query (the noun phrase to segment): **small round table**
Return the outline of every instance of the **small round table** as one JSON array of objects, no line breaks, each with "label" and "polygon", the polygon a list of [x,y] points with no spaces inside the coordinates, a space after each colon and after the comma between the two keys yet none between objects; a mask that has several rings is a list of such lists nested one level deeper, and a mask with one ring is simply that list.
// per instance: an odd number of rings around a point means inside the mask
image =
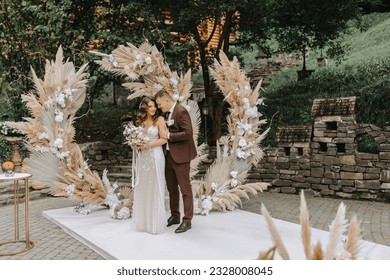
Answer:
[{"label": "small round table", "polygon": [[[25,243],[26,245],[25,249],[17,251],[2,253],[0,250],[0,256],[9,256],[28,251],[34,247],[34,243],[30,239],[30,231],[29,208],[29,187],[28,180],[32,175],[28,173],[14,173],[13,176],[7,176],[4,174],[0,174],[0,181],[14,181],[14,240],[12,240],[0,243],[0,246],[12,243]],[[25,240],[20,240],[19,237],[19,180],[24,180],[25,194]]]}]

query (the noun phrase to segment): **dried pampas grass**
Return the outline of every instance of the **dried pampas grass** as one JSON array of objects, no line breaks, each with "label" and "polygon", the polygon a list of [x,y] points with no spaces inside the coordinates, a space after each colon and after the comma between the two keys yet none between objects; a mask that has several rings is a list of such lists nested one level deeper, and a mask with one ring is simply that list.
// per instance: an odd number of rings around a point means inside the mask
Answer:
[{"label": "dried pampas grass", "polygon": [[76,112],[84,102],[88,80],[87,64],[82,65],[77,71],[72,62],[68,60],[64,61],[62,47],[59,47],[54,61],[46,60],[44,79],[38,78],[34,69],[31,69],[33,81],[35,85],[35,91],[22,96],[22,100],[26,103],[31,116],[23,122],[9,124],[21,130],[28,138],[27,146],[31,154],[30,158],[25,159],[26,171],[32,174],[33,185],[47,188],[47,192],[55,196],[65,196],[73,200],[82,202],[84,204],[99,205],[103,204],[111,186],[108,179],[102,180],[97,172],[91,170],[85,161],[78,145],[74,142],[75,130],[73,126]]},{"label": "dried pampas grass", "polygon": [[[319,241],[314,247],[311,244],[311,228],[309,224],[309,215],[303,190],[301,196],[300,214],[301,232],[302,241],[306,259],[311,260],[330,260],[357,259],[359,247],[359,242],[361,239],[360,223],[354,215],[350,222],[347,238],[347,242],[344,244],[341,239],[346,229],[346,223],[345,214],[346,210],[345,206],[342,202],[339,207],[335,218],[330,225],[329,241],[326,247],[326,251],[325,252],[322,245]],[[290,259],[288,253],[280,235],[275,226],[265,206],[262,204],[262,213],[267,223],[274,245],[268,250],[259,254],[258,259],[270,259],[270,256],[275,257],[269,253],[275,247],[282,259]]]}]

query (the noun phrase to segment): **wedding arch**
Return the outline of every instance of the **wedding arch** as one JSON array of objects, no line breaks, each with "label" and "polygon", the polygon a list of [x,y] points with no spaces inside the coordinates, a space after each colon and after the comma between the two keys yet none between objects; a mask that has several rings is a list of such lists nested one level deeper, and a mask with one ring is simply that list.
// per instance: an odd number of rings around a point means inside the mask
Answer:
[{"label": "wedding arch", "polygon": [[[258,106],[262,105],[262,99],[258,97],[261,86],[260,81],[254,89],[251,89],[249,80],[241,70],[237,58],[229,61],[225,54],[221,52],[220,57],[221,62],[215,61],[213,66],[210,70],[216,82],[220,88],[230,106],[230,113],[228,117],[229,129],[229,135],[219,139],[217,157],[215,161],[207,171],[205,176],[199,180],[194,179],[199,163],[208,155],[204,153],[205,144],[198,145],[198,155],[191,163],[192,184],[195,195],[195,214],[207,215],[213,209],[219,211],[232,210],[241,205],[241,198],[249,198],[248,193],[256,195],[258,191],[262,191],[267,188],[268,184],[263,182],[247,183],[247,175],[252,165],[256,165],[263,156],[263,151],[260,147],[261,142],[268,132],[268,128],[261,134],[259,134],[260,126],[266,123],[266,119],[261,119],[262,115],[258,110]],[[189,99],[191,87],[191,74],[190,69],[184,76],[171,71],[163,56],[156,47],[145,42],[138,48],[129,42],[126,46],[121,45],[109,54],[97,52],[91,52],[103,58],[97,62],[104,69],[118,75],[124,76],[129,82],[123,83],[124,87],[133,91],[127,98],[132,99],[142,96],[154,96],[159,90],[164,89],[169,92],[173,99],[182,104],[189,111],[194,129],[194,139],[197,140],[201,120],[197,103]],[[145,82],[136,82],[141,76]]]},{"label": "wedding arch", "polygon": [[63,51],[61,45],[58,50],[54,61],[46,60],[44,80],[38,78],[34,69],[31,69],[35,90],[22,96],[22,98],[29,110],[31,117],[24,118],[24,122],[8,122],[7,125],[21,130],[28,138],[26,145],[30,152],[30,157],[25,159],[24,164],[25,171],[32,174],[35,188],[47,189],[47,192],[55,196],[64,196],[81,203],[75,210],[85,214],[91,210],[89,206],[99,206],[104,204],[108,205],[113,218],[122,219],[130,217],[132,205],[132,191],[128,188],[122,187],[118,188],[115,182],[112,186],[107,177],[107,170],[103,171],[102,179],[96,171],[91,170],[78,145],[74,140],[75,132],[74,126],[75,114],[85,100],[86,90],[88,79],[87,64],[82,65],[77,72],[74,64],[67,59],[64,63]]}]

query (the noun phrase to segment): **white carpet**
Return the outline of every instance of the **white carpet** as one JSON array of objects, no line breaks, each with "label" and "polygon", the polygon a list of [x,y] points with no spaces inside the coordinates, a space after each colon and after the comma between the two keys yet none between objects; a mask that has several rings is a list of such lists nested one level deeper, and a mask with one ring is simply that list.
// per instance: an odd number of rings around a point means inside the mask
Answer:
[{"label": "white carpet", "polygon": [[[206,216],[197,216],[193,218],[191,231],[176,235],[174,231],[177,225],[168,228],[164,234],[154,235],[142,232],[132,231],[131,220],[115,220],[110,217],[107,209],[96,209],[86,216],[72,211],[73,207],[43,211],[43,215],[62,228],[66,232],[87,245],[107,259],[133,260],[255,260],[260,252],[269,249],[273,244],[265,221],[262,215],[252,213],[240,210],[225,213],[213,212]],[[305,258],[300,237],[300,225],[274,219],[275,224],[292,259],[298,260]],[[359,252],[359,259],[390,260],[390,247],[362,240]],[[316,229],[312,229],[312,241],[315,245],[319,240],[324,248],[328,243],[329,232]]]}]

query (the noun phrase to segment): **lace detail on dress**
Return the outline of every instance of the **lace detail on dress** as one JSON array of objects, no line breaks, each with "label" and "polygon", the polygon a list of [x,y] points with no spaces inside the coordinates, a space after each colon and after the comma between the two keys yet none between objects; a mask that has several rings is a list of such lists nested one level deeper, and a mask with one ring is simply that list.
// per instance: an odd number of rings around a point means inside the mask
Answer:
[{"label": "lace detail on dress", "polygon": [[[133,216],[136,231],[145,231],[154,234],[158,234],[165,231],[166,218],[165,201],[165,178],[164,174],[165,166],[165,159],[161,145],[150,149],[138,150],[135,161],[133,163],[133,173],[135,178],[134,183],[134,193]],[[157,126],[152,126],[145,130],[152,142],[159,139],[158,129]]]},{"label": "lace detail on dress", "polygon": [[[154,162],[154,156],[153,147],[149,149],[141,150],[139,153],[139,159],[138,163],[140,168],[146,171],[150,171],[151,166],[153,166]],[[158,140],[158,129],[156,126],[152,126],[147,129],[146,133],[149,137],[151,141],[152,142],[156,140]]]}]

